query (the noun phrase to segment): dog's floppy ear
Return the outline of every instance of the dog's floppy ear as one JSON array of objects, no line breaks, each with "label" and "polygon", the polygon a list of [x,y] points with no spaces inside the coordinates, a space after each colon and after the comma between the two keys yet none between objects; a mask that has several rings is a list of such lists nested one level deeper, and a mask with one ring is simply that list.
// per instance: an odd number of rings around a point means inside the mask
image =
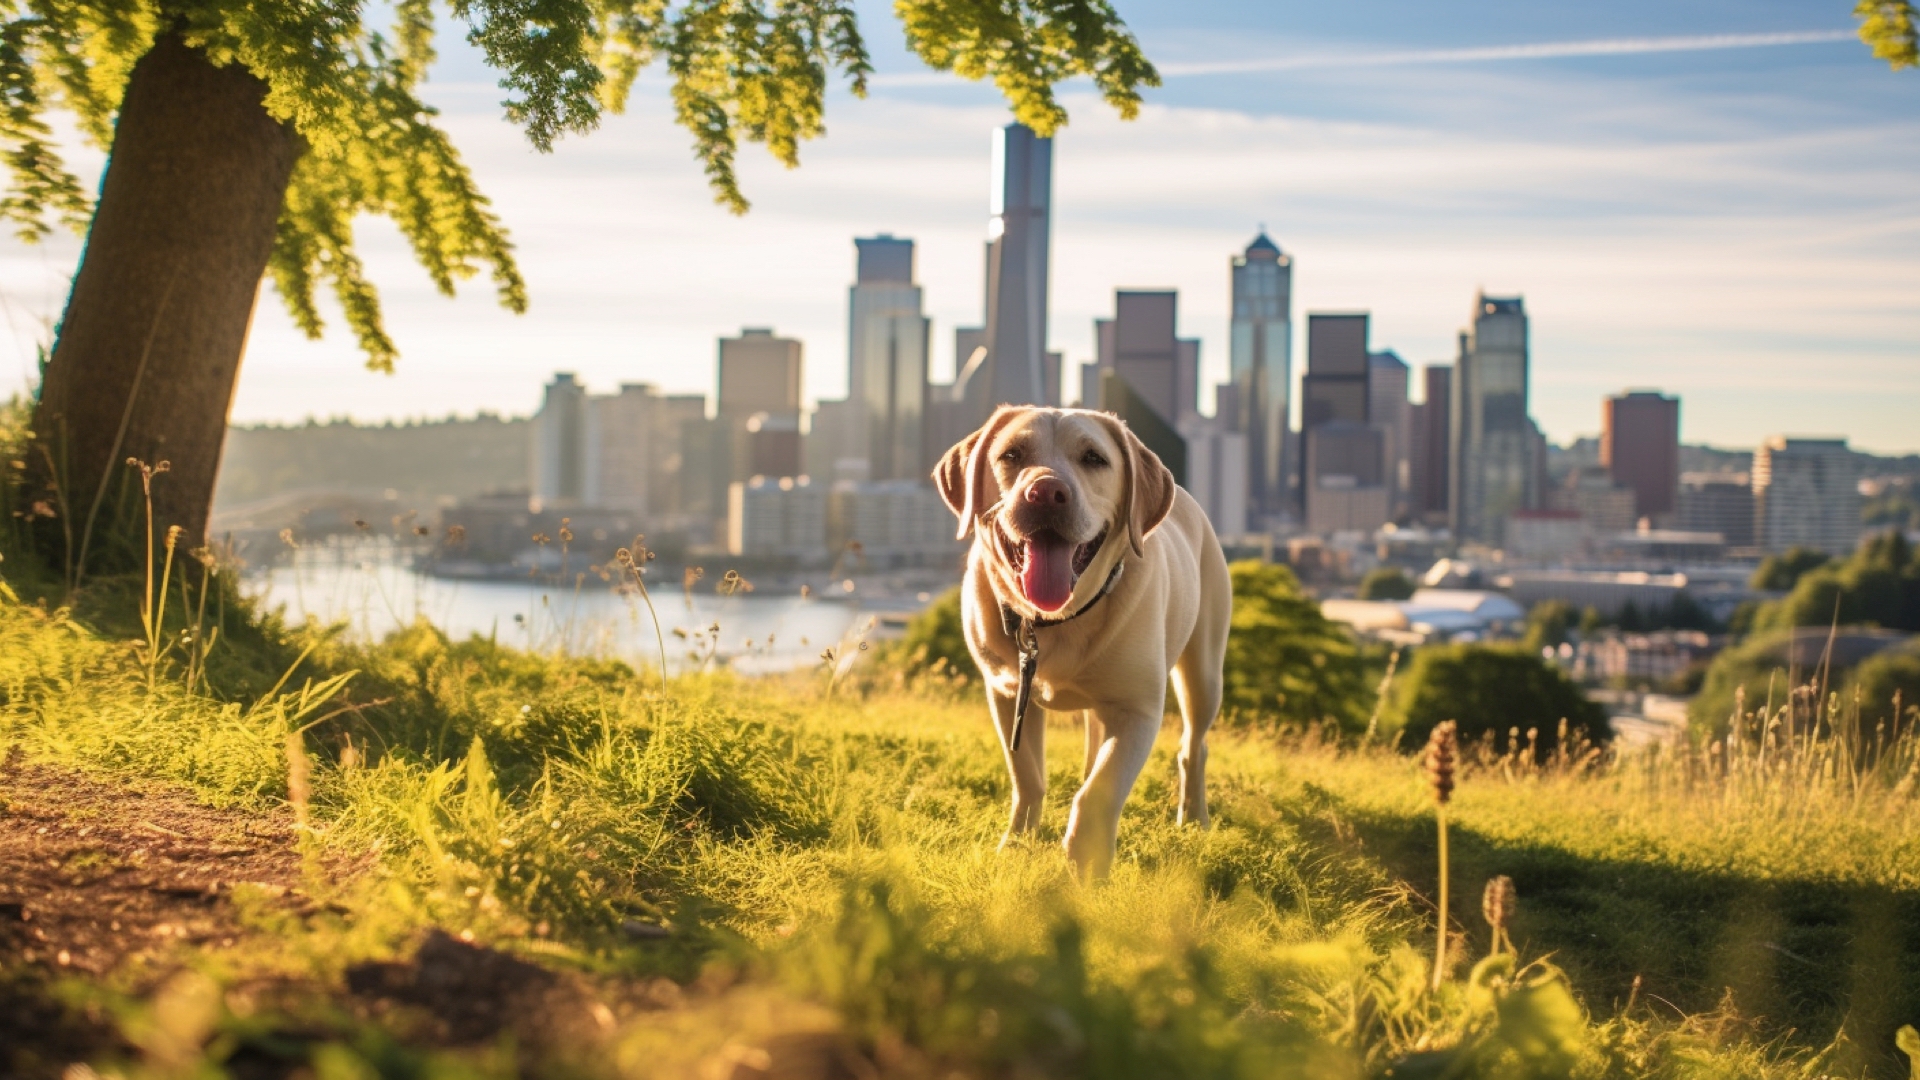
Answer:
[{"label": "dog's floppy ear", "polygon": [[1121,515],[1126,521],[1129,543],[1136,557],[1144,554],[1144,541],[1172,510],[1176,485],[1172,473],[1120,418],[1110,413],[1099,413],[1100,418],[1118,444],[1123,458],[1123,506]]},{"label": "dog's floppy ear", "polygon": [[988,420],[986,424],[949,449],[933,472],[934,483],[943,499],[959,519],[956,539],[965,539],[978,515],[995,501],[985,488],[991,481],[991,467],[987,458],[994,436],[1013,410],[1003,405]]}]

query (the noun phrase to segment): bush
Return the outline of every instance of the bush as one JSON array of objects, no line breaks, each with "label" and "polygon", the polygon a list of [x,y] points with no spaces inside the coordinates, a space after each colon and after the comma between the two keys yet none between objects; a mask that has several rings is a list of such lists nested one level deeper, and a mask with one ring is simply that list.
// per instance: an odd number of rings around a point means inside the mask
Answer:
[{"label": "bush", "polygon": [[1358,647],[1345,631],[1322,616],[1318,603],[1303,593],[1291,569],[1257,561],[1241,561],[1230,565],[1233,590],[1232,628],[1226,649],[1224,716],[1242,721],[1312,723],[1331,721],[1349,732],[1363,730],[1371,710],[1372,692]]},{"label": "bush", "polygon": [[1824,676],[1826,687],[1839,695],[1843,709],[1851,710],[1857,689],[1862,721],[1868,727],[1891,716],[1895,690],[1900,690],[1903,709],[1920,703],[1920,642],[1890,643],[1887,635],[1843,630],[1833,633],[1822,627],[1761,632],[1713,659],[1699,693],[1689,705],[1689,727],[1702,740],[1721,738],[1727,733],[1739,691],[1744,687],[1743,713],[1758,713],[1770,704],[1779,709],[1794,689]]},{"label": "bush", "polygon": [[1397,601],[1410,599],[1415,590],[1415,583],[1398,567],[1380,566],[1369,572],[1363,579],[1358,588],[1358,598],[1362,600]]},{"label": "bush", "polygon": [[1767,556],[1750,580],[1750,586],[1758,591],[1785,592],[1792,590],[1804,575],[1831,562],[1831,557],[1824,552],[1809,548],[1796,546],[1784,553]]},{"label": "bush", "polygon": [[1558,669],[1522,647],[1507,645],[1451,645],[1422,648],[1415,653],[1409,670],[1396,686],[1384,721],[1403,749],[1419,747],[1436,725],[1447,720],[1457,721],[1462,738],[1472,739],[1490,731],[1503,738],[1512,729],[1538,729],[1540,748],[1550,751],[1556,744],[1560,720],[1567,721],[1569,733],[1599,743],[1611,738],[1606,713]]},{"label": "bush", "polygon": [[942,594],[909,622],[902,638],[886,645],[879,659],[879,666],[892,668],[912,678],[952,680],[972,685],[980,683],[980,674],[966,642],[961,613],[961,588],[957,586]]},{"label": "bush", "polygon": [[1531,652],[1536,654],[1549,647],[1556,647],[1566,642],[1575,621],[1575,614],[1570,604],[1563,600],[1551,599],[1536,603],[1528,613],[1524,641],[1525,647]]},{"label": "bush", "polygon": [[[1869,732],[1880,722],[1896,719],[1893,711],[1898,703],[1900,721],[1910,725],[1920,718],[1920,653],[1920,642],[1914,642],[1884,651],[1869,658],[1858,667],[1852,681],[1852,689],[1857,693],[1863,725]],[[1852,702],[1855,696],[1850,693],[1844,700]]]},{"label": "bush", "polygon": [[1803,626],[1827,627],[1837,621],[1840,626],[1870,626],[1920,632],[1920,559],[1902,533],[1889,531],[1876,537],[1843,563],[1829,562],[1802,575],[1787,598],[1764,606],[1756,620],[1756,629],[1786,629]]}]

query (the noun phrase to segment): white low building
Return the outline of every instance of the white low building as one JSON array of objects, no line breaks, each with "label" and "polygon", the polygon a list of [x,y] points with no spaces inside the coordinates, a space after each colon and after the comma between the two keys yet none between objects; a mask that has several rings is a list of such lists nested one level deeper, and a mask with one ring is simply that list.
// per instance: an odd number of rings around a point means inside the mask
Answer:
[{"label": "white low building", "polygon": [[1518,636],[1524,627],[1527,611],[1501,593],[1477,590],[1420,588],[1407,601],[1372,601],[1337,599],[1323,602],[1321,611],[1329,620],[1346,624],[1360,635],[1403,645],[1494,640]]}]

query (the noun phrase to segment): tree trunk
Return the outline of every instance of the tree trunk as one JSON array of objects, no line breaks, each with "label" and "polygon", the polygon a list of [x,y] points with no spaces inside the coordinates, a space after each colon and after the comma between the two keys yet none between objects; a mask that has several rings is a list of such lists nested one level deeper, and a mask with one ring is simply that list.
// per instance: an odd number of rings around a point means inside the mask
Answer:
[{"label": "tree trunk", "polygon": [[215,68],[205,54],[166,32],[131,71],[99,200],[49,363],[34,418],[36,477],[61,519],[40,522],[38,547],[70,574],[133,569],[144,564],[145,523],[139,474],[126,459],[170,466],[152,482],[154,535],[176,524],[186,530],[184,548],[201,543],[205,531],[239,364],[289,179],[304,144],[292,128],[273,119],[264,108],[265,84],[239,65]]}]

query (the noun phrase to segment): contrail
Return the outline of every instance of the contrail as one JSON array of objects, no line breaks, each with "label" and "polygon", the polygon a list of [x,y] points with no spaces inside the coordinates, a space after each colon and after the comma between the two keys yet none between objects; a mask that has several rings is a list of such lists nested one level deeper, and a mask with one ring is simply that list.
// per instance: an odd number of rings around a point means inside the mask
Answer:
[{"label": "contrail", "polygon": [[1846,30],[1811,31],[1613,39],[1361,54],[1314,54],[1231,61],[1158,65],[1163,77],[1270,72],[1301,69],[1461,63],[1754,48],[1834,42],[1854,39],[1854,32]]},{"label": "contrail", "polygon": [[[1160,75],[1169,78],[1214,75],[1249,74],[1295,70],[1435,64],[1455,64],[1594,56],[1608,56],[1771,47],[1853,41],[1857,34],[1850,30],[1805,31],[1609,39],[1447,49],[1368,53],[1322,53],[1198,63],[1172,63],[1157,65]],[[875,75],[871,82],[880,86],[951,85],[951,74],[924,71]]]}]

